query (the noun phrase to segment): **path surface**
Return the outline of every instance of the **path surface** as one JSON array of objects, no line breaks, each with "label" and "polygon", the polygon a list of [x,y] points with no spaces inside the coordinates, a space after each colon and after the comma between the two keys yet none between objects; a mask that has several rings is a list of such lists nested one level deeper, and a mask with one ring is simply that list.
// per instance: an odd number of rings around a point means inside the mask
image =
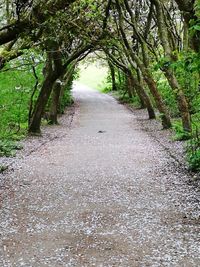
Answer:
[{"label": "path surface", "polygon": [[199,220],[195,217],[198,206],[198,202],[191,203],[192,199],[186,199],[191,195],[196,197],[197,191],[182,181],[182,174],[172,168],[170,164],[171,160],[164,150],[146,132],[142,131],[134,115],[123,106],[118,104],[112,97],[95,92],[91,90],[77,87],[74,93],[79,105],[79,110],[76,114],[70,130],[62,137],[46,144],[26,158],[19,160],[17,170],[7,175],[9,192],[1,202],[0,229],[1,238],[0,257],[0,266],[7,267],[43,267],[76,266],[86,267],[95,266],[99,267],[114,266],[127,267],[158,266],[183,267],[200,266],[200,251]]}]

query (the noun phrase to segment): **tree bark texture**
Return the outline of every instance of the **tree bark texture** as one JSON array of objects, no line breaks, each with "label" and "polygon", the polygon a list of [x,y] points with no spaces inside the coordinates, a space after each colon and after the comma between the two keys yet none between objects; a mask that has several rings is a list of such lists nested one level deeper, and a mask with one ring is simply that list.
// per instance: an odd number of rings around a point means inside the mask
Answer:
[{"label": "tree bark texture", "polygon": [[50,107],[49,116],[49,124],[58,124],[58,117],[57,119],[59,103],[61,91],[61,83],[58,81],[56,81],[53,86],[52,95],[51,103]]},{"label": "tree bark texture", "polygon": [[[170,68],[170,64],[167,65],[162,68],[170,86],[174,92],[175,92],[178,105],[178,108],[181,115],[183,128],[185,131],[190,132],[191,130],[191,123],[189,109],[186,97],[185,98],[184,92],[179,83],[174,73]],[[170,43],[167,26],[165,22],[165,17],[162,4],[159,0],[154,0],[155,5],[157,14],[157,19],[158,29],[160,37],[165,54],[166,58],[170,61],[168,62],[174,61],[173,52],[170,46]]]},{"label": "tree bark texture", "polygon": [[61,75],[63,71],[62,66],[61,60],[57,60],[60,58],[58,54],[57,53],[53,53],[53,57],[49,52],[48,54],[46,66],[46,74],[37,100],[34,108],[30,122],[28,131],[30,132],[28,133],[40,133],[40,131],[41,119],[53,88],[54,83]]},{"label": "tree bark texture", "polygon": [[108,61],[108,63],[110,71],[112,82],[112,91],[116,91],[117,89],[116,80],[115,69],[112,63]]}]

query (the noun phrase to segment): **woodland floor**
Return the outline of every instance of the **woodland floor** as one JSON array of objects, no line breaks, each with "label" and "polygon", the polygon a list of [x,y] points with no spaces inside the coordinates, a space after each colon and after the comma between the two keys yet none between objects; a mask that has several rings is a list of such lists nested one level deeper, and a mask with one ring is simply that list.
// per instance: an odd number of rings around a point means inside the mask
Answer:
[{"label": "woodland floor", "polygon": [[26,148],[9,162],[10,166],[8,171],[0,176],[0,267],[44,267],[74,266],[87,267],[94,266],[101,267],[116,266],[127,267],[158,266],[183,267],[200,266],[200,250],[199,187],[198,182],[193,182],[193,177],[187,173],[181,164],[181,144],[171,142],[169,132],[160,130],[158,123],[145,119],[146,113],[136,110],[132,112],[111,97],[83,87],[76,86],[74,93],[76,104],[68,113],[61,118],[61,125],[53,127],[47,127],[42,138],[31,138],[25,141]]}]

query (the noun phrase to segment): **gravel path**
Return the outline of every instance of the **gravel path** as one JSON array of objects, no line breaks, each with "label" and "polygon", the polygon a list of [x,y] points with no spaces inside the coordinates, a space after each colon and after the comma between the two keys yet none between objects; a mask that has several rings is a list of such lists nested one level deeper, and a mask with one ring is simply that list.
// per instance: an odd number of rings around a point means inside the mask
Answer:
[{"label": "gravel path", "polygon": [[189,183],[189,177],[180,169],[176,168],[176,163],[162,146],[144,130],[134,114],[118,103],[110,96],[99,93],[77,85],[74,94],[78,104],[70,130],[63,122],[58,128],[51,128],[58,132],[57,138],[52,138],[50,142],[45,142],[29,155],[18,157],[13,165],[15,171],[2,175],[3,179],[0,200],[0,234],[1,238],[0,255],[0,267],[44,267],[74,266],[87,267],[94,266],[101,267],[112,266],[129,267],[156,266],[200,267],[200,249],[199,188]]}]

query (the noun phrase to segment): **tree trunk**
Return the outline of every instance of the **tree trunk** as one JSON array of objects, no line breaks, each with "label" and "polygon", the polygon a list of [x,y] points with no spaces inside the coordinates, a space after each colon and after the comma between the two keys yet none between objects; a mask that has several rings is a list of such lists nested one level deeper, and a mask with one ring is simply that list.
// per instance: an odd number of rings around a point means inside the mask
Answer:
[{"label": "tree trunk", "polygon": [[130,89],[129,90],[131,91],[132,97],[135,97],[136,96],[136,92],[135,85],[133,82],[132,75],[131,71],[130,74],[127,74],[127,78],[128,86]]},{"label": "tree trunk", "polygon": [[36,103],[34,109],[32,117],[30,121],[28,132],[31,133],[40,133],[40,127],[42,115],[44,113],[45,107],[47,103],[51,93],[53,86],[54,82],[56,79],[56,77],[50,76],[48,75],[45,79],[42,85],[42,87]]},{"label": "tree trunk", "polygon": [[10,0],[6,0],[6,14],[7,24],[10,24]]},{"label": "tree trunk", "polygon": [[168,68],[165,68],[163,71],[167,79],[170,86],[175,93],[179,111],[181,116],[183,129],[184,131],[191,132],[191,122],[189,108],[188,103],[186,97],[177,80],[175,76],[172,71]]},{"label": "tree trunk", "polygon": [[[134,88],[139,97],[144,104],[145,107],[147,108],[149,116],[149,119],[154,119],[155,117],[154,109],[153,108],[152,104],[148,95],[145,91],[143,87],[140,82],[139,83],[137,78],[135,78],[134,74],[131,69],[127,68],[127,65],[115,58],[112,54],[107,54],[109,55],[114,63],[124,71],[122,72],[127,74],[125,75],[130,77],[129,78],[131,83],[131,87]],[[132,65],[132,63],[134,62],[130,61],[130,65]],[[131,67],[134,69],[134,66]]]},{"label": "tree trunk", "polygon": [[51,103],[49,113],[49,124],[58,124],[57,116],[58,114],[58,109],[60,96],[61,90],[61,83],[58,81],[57,80],[54,84],[53,88],[52,95]]},{"label": "tree trunk", "polygon": [[[141,86],[145,93],[148,98],[149,98],[144,89],[143,88],[144,84],[142,79],[141,74],[139,70],[139,69],[136,70],[137,74],[137,79],[140,86]],[[145,103],[144,98],[139,95],[141,105],[141,109],[142,109],[146,108],[146,104]]]},{"label": "tree trunk", "polygon": [[[174,92],[175,92],[178,105],[178,108],[181,115],[183,128],[184,131],[191,132],[191,126],[190,115],[187,101],[183,91],[180,85],[179,84],[177,79],[173,72],[170,68],[170,64],[168,68],[168,66],[164,66],[163,69],[162,69],[167,79],[169,84]],[[161,4],[159,0],[154,0],[155,5],[156,7],[157,17],[157,21],[159,33],[163,48],[166,56],[169,62],[174,61],[175,61],[170,43],[167,26],[165,22],[165,15],[163,9],[162,2]]]},{"label": "tree trunk", "polygon": [[171,120],[166,107],[160,94],[157,88],[156,82],[154,80],[151,73],[150,72],[144,65],[139,58],[139,57],[134,54],[133,53],[133,58],[138,66],[143,76],[145,81],[148,86],[151,93],[155,101],[156,105],[157,108],[160,113],[162,124],[164,129],[170,128],[172,126],[171,124]]},{"label": "tree trunk", "polygon": [[[179,9],[183,15],[184,21],[186,25],[187,28],[189,29],[191,25],[190,24],[191,21],[198,21],[198,19],[195,13],[195,2],[197,2],[198,1],[190,0],[175,0],[175,1],[177,4]],[[199,52],[200,50],[200,36],[199,31],[196,31],[196,33],[190,36],[189,41],[190,46],[195,52]]]},{"label": "tree trunk", "polygon": [[132,86],[130,77],[129,73],[125,73],[126,81],[126,86],[125,91],[127,88],[127,92],[130,99],[133,97],[133,90],[134,88]]},{"label": "tree trunk", "polygon": [[[148,52],[146,55],[146,50],[143,49],[143,60],[142,62],[139,57],[135,54],[135,52],[130,45],[123,28],[123,23],[121,13],[121,8],[118,2],[119,18],[119,26],[120,30],[123,40],[125,46],[132,60],[136,63],[142,74],[144,78],[144,79],[148,86],[152,95],[153,96],[157,107],[160,113],[161,117],[162,124],[164,129],[170,128],[172,126],[171,123],[170,117],[168,113],[167,109],[157,88],[156,82],[154,81],[153,77],[148,68],[144,65],[143,61],[147,64],[148,64]],[[139,41],[143,44],[142,40]]]},{"label": "tree trunk", "polygon": [[110,70],[112,82],[112,91],[116,91],[117,89],[116,80],[115,73],[115,69],[111,62],[108,61],[108,63]]},{"label": "tree trunk", "polygon": [[[61,60],[58,60],[58,56],[60,56],[56,53],[48,53],[47,58],[47,60],[45,68],[46,74],[37,100],[31,117],[29,126],[28,131],[30,133],[40,133],[41,131],[40,132],[41,119],[52,90],[53,88],[54,83],[59,77],[62,73],[63,69],[62,68],[62,64]],[[53,65],[54,62],[54,67]]]},{"label": "tree trunk", "polygon": [[183,49],[186,51],[188,51],[189,45],[189,30],[188,26],[184,20],[183,38]]},{"label": "tree trunk", "polygon": [[149,97],[142,86],[141,85],[133,75],[132,76],[132,80],[135,85],[136,91],[139,97],[144,103],[144,104],[147,109],[149,117],[149,119],[154,119],[156,118],[155,114],[154,109],[151,102]]},{"label": "tree trunk", "polygon": [[118,78],[120,86],[121,88],[122,80],[121,75],[121,71],[118,67]]},{"label": "tree trunk", "polygon": [[170,69],[166,69],[164,72],[171,87],[174,91],[175,92],[178,105],[178,109],[179,109],[182,120],[183,130],[187,132],[191,132],[191,122],[189,110],[188,103],[186,98],[183,92],[179,87],[178,81],[177,80],[173,73]]},{"label": "tree trunk", "polygon": [[146,77],[145,75],[145,80],[153,96],[156,103],[156,105],[160,113],[162,124],[164,129],[167,129],[171,127],[172,126],[171,123],[170,117],[168,113],[167,109],[163,102],[162,98],[159,92],[158,91],[156,84],[154,80],[151,76],[152,75],[147,75]]}]

